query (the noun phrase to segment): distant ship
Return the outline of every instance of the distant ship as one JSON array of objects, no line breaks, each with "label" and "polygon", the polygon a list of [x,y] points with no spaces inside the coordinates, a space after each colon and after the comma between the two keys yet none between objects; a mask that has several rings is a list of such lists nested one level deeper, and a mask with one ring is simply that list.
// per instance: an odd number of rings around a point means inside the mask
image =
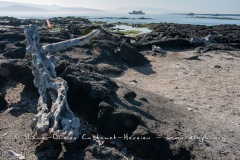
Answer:
[{"label": "distant ship", "polygon": [[142,12],[142,10],[138,11],[136,11],[134,10],[133,12],[129,12],[129,14],[137,14],[140,15],[138,14],[142,15],[146,13]]}]

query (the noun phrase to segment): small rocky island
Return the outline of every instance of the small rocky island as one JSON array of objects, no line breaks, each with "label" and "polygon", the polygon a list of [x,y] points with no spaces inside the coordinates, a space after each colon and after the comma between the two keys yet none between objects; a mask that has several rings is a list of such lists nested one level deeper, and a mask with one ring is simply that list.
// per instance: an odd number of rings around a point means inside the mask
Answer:
[{"label": "small rocky island", "polygon": [[[0,140],[0,159],[29,159],[34,160],[61,159],[78,160],[87,159],[132,159],[136,160],[149,159],[185,159],[213,159],[217,157],[221,159],[239,159],[240,151],[239,139],[240,131],[239,86],[240,70],[240,26],[232,25],[204,26],[200,25],[158,23],[144,25],[153,31],[133,37],[127,37],[122,32],[110,32],[111,25],[91,23],[88,19],[73,17],[58,17],[49,19],[51,27],[47,27],[46,20],[38,19],[18,19],[11,17],[0,17]],[[84,44],[71,47],[51,53],[56,59],[55,66],[56,76],[65,81],[68,88],[60,93],[66,93],[69,110],[65,108],[58,112],[56,108],[49,107],[54,101],[46,101],[46,110],[53,110],[61,118],[68,113],[80,120],[77,138],[72,141],[67,141],[62,137],[49,131],[44,135],[34,134],[34,129],[36,125],[33,120],[39,112],[39,91],[34,82],[35,74],[32,64],[35,57],[26,52],[27,42],[24,32],[25,26],[36,25],[39,31],[39,43],[43,46],[49,45],[88,35],[95,30],[99,30],[100,34]],[[53,121],[57,128],[64,128],[63,123]],[[48,92],[53,94],[57,92]],[[50,120],[50,124],[54,123]]]}]

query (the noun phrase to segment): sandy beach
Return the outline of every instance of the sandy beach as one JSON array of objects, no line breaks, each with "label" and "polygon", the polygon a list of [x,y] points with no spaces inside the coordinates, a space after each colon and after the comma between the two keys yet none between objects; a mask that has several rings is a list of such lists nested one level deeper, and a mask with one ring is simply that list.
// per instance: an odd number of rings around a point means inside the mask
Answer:
[{"label": "sandy beach", "polygon": [[[136,67],[129,69],[121,76],[114,79],[121,83],[126,84],[132,88],[136,88],[136,91],[141,90],[147,93],[153,93],[159,97],[164,97],[175,104],[174,110],[177,112],[183,112],[186,116],[191,117],[188,121],[179,119],[179,121],[183,123],[184,130],[183,137],[189,137],[193,136],[205,139],[201,146],[205,146],[206,155],[220,158],[219,154],[225,156],[231,159],[235,158],[240,154],[239,150],[240,130],[240,107],[240,80],[240,62],[239,52],[223,51],[213,51],[199,56],[199,60],[187,60],[186,58],[196,55],[193,51],[184,51],[168,52],[165,57],[157,56],[147,56],[151,63],[144,66]],[[166,119],[167,122],[173,119]],[[197,148],[194,148],[195,152],[197,152]],[[174,113],[171,117],[175,117]]]}]

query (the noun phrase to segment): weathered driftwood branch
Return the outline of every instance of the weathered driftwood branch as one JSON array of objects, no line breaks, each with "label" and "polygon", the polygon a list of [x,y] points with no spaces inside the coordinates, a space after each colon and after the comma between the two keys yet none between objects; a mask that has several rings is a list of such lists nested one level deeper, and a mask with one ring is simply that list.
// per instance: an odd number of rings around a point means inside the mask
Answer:
[{"label": "weathered driftwood branch", "polygon": [[92,32],[85,36],[77,38],[64,41],[57,43],[51,44],[44,46],[43,45],[43,49],[47,51],[48,54],[50,54],[58,51],[61,50],[74,46],[78,45],[82,45],[89,41],[91,39],[95,37],[99,34],[100,31],[98,30],[93,30]]},{"label": "weathered driftwood branch", "polygon": [[53,44],[54,45],[48,45],[43,48],[39,43],[40,38],[37,27],[33,25],[25,26],[25,34],[27,41],[27,47],[26,51],[32,54],[32,70],[34,77],[34,83],[37,88],[40,95],[38,102],[38,113],[33,120],[32,127],[34,135],[38,136],[44,133],[52,135],[54,134],[63,138],[68,142],[75,140],[79,136],[80,120],[74,116],[73,112],[70,109],[67,100],[67,92],[68,88],[67,83],[63,78],[57,77],[55,70],[56,57],[52,56],[47,56],[48,52],[52,53],[71,46],[77,45],[80,43],[85,43],[99,33],[99,31],[95,30],[91,33],[85,36],[76,39]]}]

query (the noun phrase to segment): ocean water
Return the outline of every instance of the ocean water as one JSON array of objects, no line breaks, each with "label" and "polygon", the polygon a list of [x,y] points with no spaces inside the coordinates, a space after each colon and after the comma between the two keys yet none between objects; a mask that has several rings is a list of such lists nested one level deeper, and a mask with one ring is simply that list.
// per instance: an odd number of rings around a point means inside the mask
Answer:
[{"label": "ocean water", "polygon": [[[210,26],[214,25],[227,24],[233,24],[240,25],[240,16],[221,16],[201,15],[196,15],[192,17],[190,16],[185,15],[169,14],[153,14],[139,15],[119,14],[103,14],[97,15],[77,14],[68,15],[64,14],[49,14],[33,15],[29,15],[20,14],[16,15],[8,15],[20,18],[40,18],[44,19],[54,17],[59,17],[74,16],[86,18],[93,22],[96,21],[100,21],[110,23],[123,22],[121,23],[137,24],[158,23],[165,23],[163,22],[170,23],[186,24],[205,25]],[[215,18],[234,18],[232,19],[213,19]],[[146,18],[148,19],[138,19],[142,17]],[[198,17],[206,17],[204,18],[196,18]]]},{"label": "ocean water", "polygon": [[[170,23],[186,24],[205,25],[210,26],[214,25],[229,24],[233,24],[240,25],[240,16],[193,16],[193,17],[185,15],[169,14],[149,15],[132,15],[124,14],[126,15],[122,15],[106,16],[85,16],[91,21],[101,21],[109,23],[113,23],[120,22],[132,24],[138,24],[157,23],[165,23],[163,22]],[[215,18],[234,18],[232,19],[213,19]],[[150,18],[148,19],[138,19],[142,17],[146,18]],[[199,17],[206,17],[204,18],[197,18]],[[124,18],[128,18],[129,19],[124,19]],[[234,20],[237,19],[239,20]]]},{"label": "ocean water", "polygon": [[115,25],[117,26],[111,28],[116,29],[120,29],[124,31],[125,30],[136,30],[140,31],[141,34],[146,33],[148,33],[152,31],[153,30],[151,30],[147,28],[137,27],[138,28],[126,25]]}]

